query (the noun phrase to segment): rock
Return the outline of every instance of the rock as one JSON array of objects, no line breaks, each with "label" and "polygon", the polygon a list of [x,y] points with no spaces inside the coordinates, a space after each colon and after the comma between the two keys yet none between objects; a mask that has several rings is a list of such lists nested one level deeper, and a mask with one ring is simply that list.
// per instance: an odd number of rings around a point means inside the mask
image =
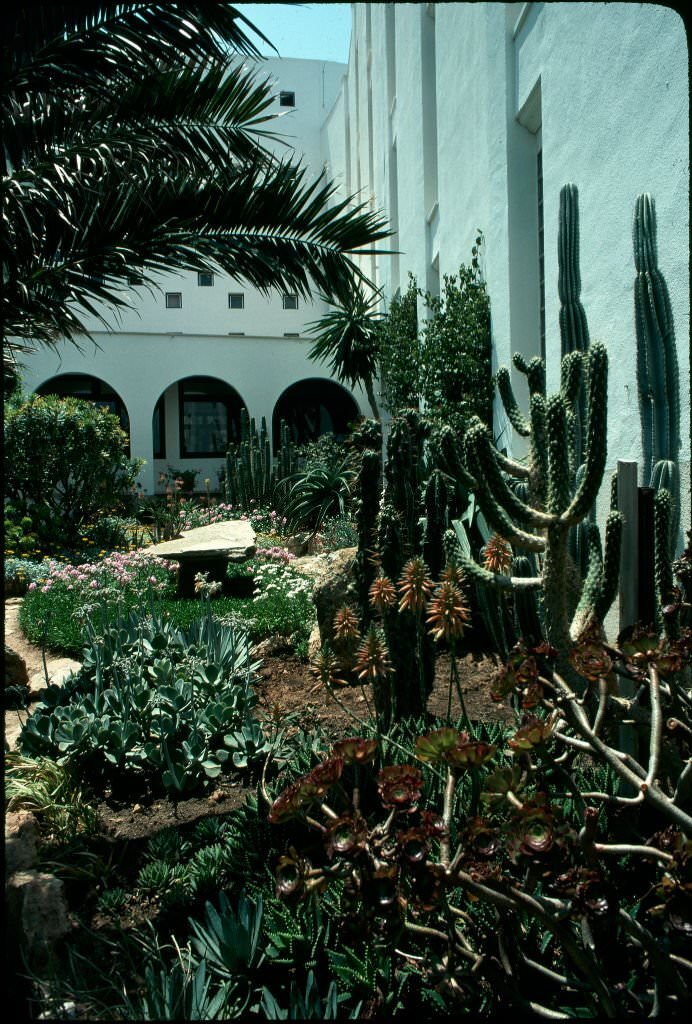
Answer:
[{"label": "rock", "polygon": [[[47,663],[49,684],[62,686],[68,677],[80,670],[82,666],[81,662],[70,658],[50,658]],[[32,674],[28,682],[30,698],[35,699],[46,689],[46,674],[42,669]]]},{"label": "rock", "polygon": [[22,687],[27,686],[29,679],[26,664],[22,657],[5,644],[5,658],[4,662],[5,674],[5,679],[4,683],[5,687],[14,686],[18,686]]},{"label": "rock", "polygon": [[333,634],[332,629],[335,612],[345,604],[356,605],[355,565],[356,547],[338,549],[330,555],[323,571],[316,581],[312,595],[316,610],[321,644],[328,641],[333,644]]},{"label": "rock", "polygon": [[195,576],[199,573],[207,573],[210,582],[225,583],[228,562],[241,563],[249,559],[256,553],[256,535],[248,521],[237,520],[213,524],[185,531],[176,539],[151,545],[146,553],[179,562],[177,585],[179,597],[191,598],[195,596]]},{"label": "rock", "polygon": [[313,625],[308,641],[308,659],[311,664],[314,661],[319,653],[322,645],[319,625],[316,621]]},{"label": "rock", "polygon": [[264,658],[287,653],[293,650],[293,645],[288,637],[280,636],[271,636],[255,644],[251,651],[252,658]]},{"label": "rock", "polygon": [[30,963],[48,960],[54,943],[72,929],[62,881],[51,875],[29,870],[15,872],[9,878],[6,887],[8,921],[13,940],[24,949]]},{"label": "rock", "polygon": [[159,557],[181,561],[187,560],[224,558],[230,561],[244,561],[256,553],[256,535],[248,521],[237,520],[212,524],[182,532],[180,537],[173,540],[158,543],[147,548],[147,553]]},{"label": "rock", "polygon": [[21,810],[13,812],[8,812],[5,819],[5,875],[9,876],[19,871],[28,871],[35,865],[37,857],[37,847],[39,835],[38,821],[32,813],[26,810]]},{"label": "rock", "polygon": [[298,558],[319,553],[322,546],[322,542],[319,536],[310,532],[303,532],[291,536],[285,540],[285,546],[287,550]]}]

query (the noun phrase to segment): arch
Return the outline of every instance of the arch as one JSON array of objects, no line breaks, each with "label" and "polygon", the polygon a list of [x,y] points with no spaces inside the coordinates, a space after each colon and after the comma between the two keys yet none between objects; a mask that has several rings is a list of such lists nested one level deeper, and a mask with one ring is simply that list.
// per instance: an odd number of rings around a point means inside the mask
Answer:
[{"label": "arch", "polygon": [[[235,388],[220,378],[199,375],[181,378],[172,385],[177,387],[177,398],[180,453],[181,458],[204,457],[224,457],[229,443],[240,441],[240,424],[241,410],[246,408],[245,402]],[[152,424],[154,428],[157,409],[161,409],[164,391],[154,407]]]},{"label": "arch", "polygon": [[122,398],[109,384],[100,378],[89,374],[71,373],[64,373],[48,379],[35,389],[35,393],[39,395],[54,395],[60,397],[73,397],[90,401],[99,407],[105,408],[119,418],[121,427],[127,436],[129,446],[130,432],[130,423],[128,411]]},{"label": "arch", "polygon": [[293,441],[298,444],[304,444],[326,433],[332,433],[339,439],[343,439],[348,432],[349,425],[360,416],[358,405],[350,392],[333,380],[321,378],[309,378],[295,382],[283,391],[275,405],[272,418],[272,428],[273,448],[276,453],[280,442],[280,425],[282,420],[286,421]]}]

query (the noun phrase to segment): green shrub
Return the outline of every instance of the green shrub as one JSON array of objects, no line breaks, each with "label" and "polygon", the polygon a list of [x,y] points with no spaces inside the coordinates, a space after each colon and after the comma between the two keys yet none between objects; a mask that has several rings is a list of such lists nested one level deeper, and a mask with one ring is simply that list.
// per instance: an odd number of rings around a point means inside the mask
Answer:
[{"label": "green shrub", "polygon": [[135,480],[141,461],[128,459],[126,452],[127,439],[116,417],[107,411],[80,399],[33,395],[19,407],[8,410],[4,430],[5,451],[6,493],[20,514],[30,516],[33,528],[48,551],[76,541],[82,526],[101,513],[124,507],[130,502]]},{"label": "green shrub", "polygon": [[290,529],[310,529],[316,532],[328,516],[345,516],[346,505],[350,495],[350,488],[355,476],[355,470],[349,456],[336,465],[325,463],[312,463],[305,471],[295,474],[283,482],[286,496],[284,510]]}]

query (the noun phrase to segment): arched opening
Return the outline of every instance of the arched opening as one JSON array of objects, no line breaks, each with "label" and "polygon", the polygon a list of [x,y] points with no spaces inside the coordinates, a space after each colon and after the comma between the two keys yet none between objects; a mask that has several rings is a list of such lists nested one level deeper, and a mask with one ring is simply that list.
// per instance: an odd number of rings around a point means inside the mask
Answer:
[{"label": "arched opening", "polygon": [[323,434],[332,433],[339,441],[346,437],[350,426],[361,414],[352,395],[344,388],[333,381],[314,378],[299,381],[293,384],[282,393],[275,405],[272,420],[272,431],[274,451],[278,449],[280,441],[280,425],[282,420],[286,420],[292,440],[299,445],[313,441]]},{"label": "arched opening", "polygon": [[224,457],[229,443],[240,441],[240,414],[245,404],[236,390],[225,382],[215,377],[187,377],[178,382],[178,414],[180,449],[180,456],[184,458],[199,457]]},{"label": "arched opening", "polygon": [[105,408],[110,412],[118,417],[121,426],[128,438],[128,447],[130,434],[129,416],[125,405],[119,394],[109,385],[99,378],[90,375],[68,373],[51,378],[35,389],[38,395],[55,395],[59,397],[72,397],[90,401],[99,407]]}]

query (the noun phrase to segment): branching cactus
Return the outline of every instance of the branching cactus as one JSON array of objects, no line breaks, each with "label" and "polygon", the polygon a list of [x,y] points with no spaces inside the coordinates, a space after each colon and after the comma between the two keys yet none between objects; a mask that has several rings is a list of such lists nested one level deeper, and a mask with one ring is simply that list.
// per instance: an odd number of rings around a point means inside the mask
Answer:
[{"label": "branching cactus", "polygon": [[[579,260],[579,233],[578,192],[576,184],[567,184],[561,189],[560,198],[558,232],[558,291],[561,305],[559,316],[562,356],[575,352],[585,353],[588,349],[590,340],[586,314],[580,299],[581,283]],[[585,397],[577,382],[572,428],[574,435],[574,449],[578,466],[582,461],[586,410]]]},{"label": "branching cactus", "polygon": [[[593,344],[587,355],[575,352],[563,358],[561,390],[545,399],[541,360],[527,364],[515,358],[515,365],[527,371],[531,396],[529,465],[523,466],[498,453],[487,427],[476,419],[465,436],[465,463],[476,482],[476,495],[488,524],[518,552],[534,553],[540,561],[540,571],[535,576],[510,576],[485,569],[462,552],[460,556],[463,569],[476,580],[488,586],[510,588],[515,592],[535,589],[542,592],[546,639],[564,653],[592,619],[602,620],[616,593],[621,522],[618,512],[611,512],[606,530],[606,547],[603,555],[596,527],[588,527],[589,568],[583,580],[569,554],[568,533],[586,518],[599,492],[606,461],[607,357],[604,345]],[[586,421],[584,460],[579,472],[575,473],[573,418],[578,391],[577,378],[585,369]],[[509,486],[510,477],[528,478],[531,503],[524,500]],[[507,394],[508,376],[505,372],[502,390]]]},{"label": "branching cactus", "polygon": [[382,434],[381,424],[374,420],[364,420],[351,434],[351,447],[359,453],[359,465],[355,488],[355,519],[358,536],[358,552],[356,558],[356,569],[358,602],[365,626],[369,623],[369,610],[368,593],[376,574],[374,554],[377,542],[377,521],[382,493],[382,464],[381,460]]}]

